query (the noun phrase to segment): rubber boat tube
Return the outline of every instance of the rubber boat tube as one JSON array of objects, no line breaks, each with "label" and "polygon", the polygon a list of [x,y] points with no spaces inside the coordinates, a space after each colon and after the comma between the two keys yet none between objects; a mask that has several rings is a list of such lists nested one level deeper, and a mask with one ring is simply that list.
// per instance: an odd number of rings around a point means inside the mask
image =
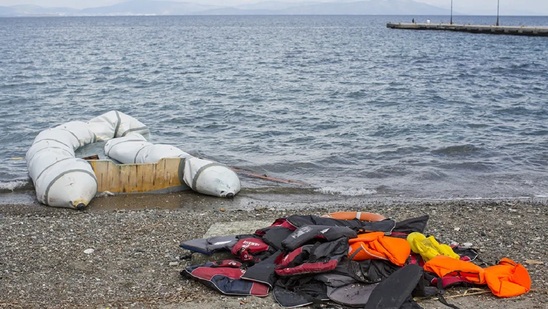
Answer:
[{"label": "rubber boat tube", "polygon": [[35,188],[37,198],[39,202],[50,206],[81,209],[85,208],[97,193],[97,179],[90,165],[87,161],[75,157],[75,151],[79,148],[88,144],[123,136],[130,132],[138,132],[148,137],[149,132],[146,126],[134,118],[118,111],[112,111],[92,119],[88,122],[72,121],[40,132],[26,154],[27,167]]},{"label": "rubber boat tube", "polygon": [[169,145],[159,144],[153,144],[147,141],[145,137],[138,133],[132,132],[123,137],[112,139],[105,143],[104,149],[105,155],[124,164],[139,163],[155,163],[164,158],[188,158],[192,156],[178,148]]}]

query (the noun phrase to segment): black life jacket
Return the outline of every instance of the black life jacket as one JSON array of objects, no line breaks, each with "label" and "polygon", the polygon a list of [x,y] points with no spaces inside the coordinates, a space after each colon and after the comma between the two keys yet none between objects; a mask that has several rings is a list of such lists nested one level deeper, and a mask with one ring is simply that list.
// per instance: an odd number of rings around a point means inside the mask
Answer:
[{"label": "black life jacket", "polygon": [[387,278],[379,283],[373,290],[364,308],[367,309],[390,308],[421,308],[412,298],[412,294],[423,274],[423,270],[419,265],[409,264],[399,269],[393,273]]},{"label": "black life jacket", "polygon": [[322,241],[330,241],[342,238],[352,238],[357,237],[357,232],[348,227],[344,226],[309,225],[301,226],[282,241],[282,248],[289,250],[293,250],[309,242]]},{"label": "black life jacket", "polygon": [[264,283],[247,280],[242,278],[245,272],[240,262],[235,260],[225,260],[218,262],[210,262],[200,265],[186,266],[181,272],[182,276],[196,279],[205,285],[218,291],[225,295],[248,296],[255,295],[253,296],[265,297],[269,295],[270,286]]},{"label": "black life jacket", "polygon": [[230,251],[233,245],[237,243],[238,239],[238,235],[232,235],[228,236],[217,236],[208,238],[194,239],[182,242],[180,245],[181,248],[207,255],[211,255],[217,252],[226,251]]},{"label": "black life jacket", "polygon": [[300,247],[282,256],[276,262],[276,274],[280,276],[289,276],[307,274],[312,274],[330,271],[336,268],[340,260],[345,257],[348,251],[348,243],[347,239],[343,237],[336,240],[325,242],[318,242],[314,244],[308,244]]}]

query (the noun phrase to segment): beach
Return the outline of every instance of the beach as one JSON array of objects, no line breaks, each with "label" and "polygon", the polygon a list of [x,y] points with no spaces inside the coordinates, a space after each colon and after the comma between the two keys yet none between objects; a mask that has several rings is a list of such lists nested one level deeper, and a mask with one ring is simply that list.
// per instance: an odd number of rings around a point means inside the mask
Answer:
[{"label": "beach", "polygon": [[[270,295],[265,298],[224,296],[195,281],[180,277],[180,270],[193,262],[187,258],[189,252],[178,247],[182,241],[203,237],[214,224],[242,222],[242,229],[246,228],[246,222],[272,222],[278,218],[296,214],[324,214],[328,212],[344,210],[377,212],[398,221],[426,214],[430,216],[425,234],[433,235],[441,242],[471,243],[479,252],[481,259],[489,263],[496,263],[501,257],[509,257],[527,268],[533,283],[530,293],[518,297],[506,299],[495,298],[487,289],[452,288],[446,291],[447,301],[462,308],[546,308],[548,301],[548,283],[546,277],[546,253],[547,201],[534,199],[496,200],[371,200],[354,197],[329,197],[310,194],[248,194],[244,192],[232,199],[212,198],[188,192],[161,195],[137,195],[104,197],[96,198],[85,211],[52,208],[34,203],[18,203],[16,199],[8,203],[0,203],[0,231],[2,238],[0,249],[0,307],[5,308],[279,308]],[[447,308],[438,301],[420,299],[419,304],[425,308]]]}]

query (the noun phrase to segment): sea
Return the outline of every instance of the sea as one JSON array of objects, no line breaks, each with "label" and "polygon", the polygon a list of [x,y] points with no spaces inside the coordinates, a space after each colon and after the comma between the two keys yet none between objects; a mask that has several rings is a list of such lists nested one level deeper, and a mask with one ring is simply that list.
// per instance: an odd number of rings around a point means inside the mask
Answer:
[{"label": "sea", "polygon": [[[32,195],[32,183],[28,176],[25,154],[39,131],[73,120],[86,121],[108,111],[117,110],[136,118],[148,126],[151,132],[151,142],[174,145],[195,156],[207,158],[241,170],[242,192],[306,192],[321,197],[336,196],[369,199],[471,199],[548,198],[548,38],[435,31],[388,30],[387,22],[415,22],[448,23],[449,16],[118,16],[114,17],[56,17],[0,18],[0,201],[15,193]],[[500,16],[500,25],[548,25],[548,17]],[[496,16],[453,16],[453,23],[494,25]]]}]

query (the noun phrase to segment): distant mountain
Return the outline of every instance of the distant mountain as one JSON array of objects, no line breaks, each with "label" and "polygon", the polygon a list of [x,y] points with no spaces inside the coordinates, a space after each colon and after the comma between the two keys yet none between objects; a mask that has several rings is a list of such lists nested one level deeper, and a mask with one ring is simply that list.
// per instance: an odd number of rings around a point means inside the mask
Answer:
[{"label": "distant mountain", "polygon": [[168,1],[135,0],[134,0],[129,1],[110,6],[84,9],[80,11],[81,15],[191,15],[216,8],[215,6],[203,5],[191,3]]},{"label": "distant mountain", "polygon": [[288,8],[276,11],[280,14],[296,15],[299,14],[307,15],[311,14],[316,15],[438,15],[449,14],[448,10],[417,2],[410,0],[370,0],[368,1],[362,1],[342,3],[323,3],[304,5],[297,7]]},{"label": "distant mountain", "polygon": [[8,7],[0,7],[0,16],[89,16],[140,15],[445,15],[450,14],[448,10],[410,0],[373,0],[336,3],[292,3],[271,1],[230,7],[205,5],[185,2],[142,0],[132,0],[114,5],[79,10],[66,8],[48,8],[30,5],[20,5]]},{"label": "distant mountain", "polygon": [[410,0],[370,0],[366,1],[361,1],[337,3],[311,3],[301,4],[277,2],[268,2],[255,4],[243,5],[232,8],[219,8],[202,12],[201,14],[220,15],[241,15],[245,14],[254,15],[349,15],[446,15],[451,12],[448,10]]},{"label": "distant mountain", "polygon": [[0,6],[0,17],[3,16],[15,16],[17,15],[17,11],[13,8],[12,7]]},{"label": "distant mountain", "polygon": [[33,5],[17,5],[9,7],[4,6],[0,6],[0,16],[4,17],[15,16],[49,16],[51,15],[56,16],[60,16],[78,14],[79,10],[67,8],[47,8],[39,6]]}]

